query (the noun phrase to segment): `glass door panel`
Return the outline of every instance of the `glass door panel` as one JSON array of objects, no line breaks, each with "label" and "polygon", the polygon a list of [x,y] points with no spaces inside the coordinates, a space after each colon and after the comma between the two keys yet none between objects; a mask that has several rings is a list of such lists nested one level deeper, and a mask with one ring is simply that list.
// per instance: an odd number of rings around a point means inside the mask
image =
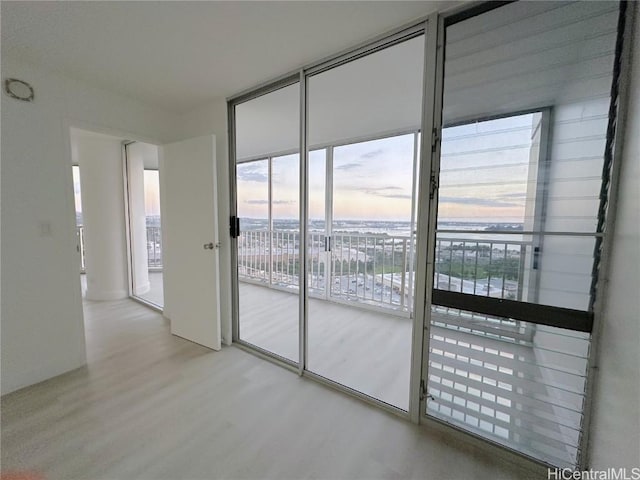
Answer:
[{"label": "glass door panel", "polygon": [[299,157],[298,153],[286,156],[276,157],[271,158],[272,206],[271,261],[272,271],[272,284],[284,289],[299,292],[300,263],[299,258],[299,234],[300,230],[299,217]]},{"label": "glass door panel", "polygon": [[308,253],[308,288],[315,296],[324,297],[329,290],[328,282],[329,278],[328,272],[329,254],[326,249],[326,242],[330,233],[327,214],[327,181],[326,169],[328,164],[327,157],[329,149],[309,151],[308,172],[308,234],[309,238]]},{"label": "glass door panel", "polygon": [[240,235],[237,239],[239,340],[290,362],[299,362],[299,289],[300,267],[299,242],[300,229],[299,186],[299,84],[293,84],[235,106],[236,130],[236,211],[240,221]]},{"label": "glass door panel", "polygon": [[160,193],[159,170],[144,169],[145,220],[147,247],[147,253],[148,271],[150,287],[149,291],[140,297],[158,306],[164,306],[163,277],[162,243],[160,200]]},{"label": "glass door panel", "polygon": [[[424,39],[422,35],[310,77],[308,85],[309,200],[308,295],[307,369],[314,373],[404,410],[408,410],[412,328],[414,223],[412,218],[415,164],[417,157],[416,142],[421,116]],[[319,219],[318,206],[322,203],[321,184],[324,183],[325,218]],[[325,160],[312,150],[318,145],[326,146]]]}]

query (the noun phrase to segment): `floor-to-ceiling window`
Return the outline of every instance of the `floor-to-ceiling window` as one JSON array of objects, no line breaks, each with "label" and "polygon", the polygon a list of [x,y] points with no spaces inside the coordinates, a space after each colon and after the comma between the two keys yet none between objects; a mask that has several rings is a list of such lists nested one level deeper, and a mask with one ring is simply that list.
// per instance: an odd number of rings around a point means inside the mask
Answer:
[{"label": "floor-to-ceiling window", "polygon": [[309,76],[307,84],[308,128],[305,183],[300,185],[299,129],[299,85],[295,83],[235,105],[235,206],[240,228],[237,244],[238,304],[238,340],[295,363],[299,362],[301,250],[300,195],[306,196],[307,239],[306,292],[305,370],[405,411],[409,409],[409,379],[415,275],[415,240],[416,183],[425,35],[418,29],[406,39],[351,61]]},{"label": "floor-to-ceiling window", "polygon": [[[598,2],[514,2],[450,16],[432,17],[426,30],[418,24],[364,48],[306,68],[285,87],[232,100],[236,209],[241,228],[237,243],[239,340],[297,365],[301,373],[409,415],[417,420],[444,422],[550,465],[575,467],[581,464],[596,283],[602,242],[615,117],[610,109],[619,4]],[[296,86],[287,103],[283,90]]]},{"label": "floor-to-ceiling window", "polygon": [[[325,147],[325,227],[322,235],[311,233],[318,228],[316,219],[309,215],[307,254],[309,269],[306,342],[307,351],[305,368],[311,373],[402,410],[409,410],[409,379],[413,323],[415,228],[413,217],[416,182],[414,178],[418,156],[416,140],[421,123],[425,35],[418,30],[401,41],[396,41],[349,61],[328,66],[307,76],[307,126],[309,202],[316,193],[314,148]],[[318,295],[317,283],[324,284],[323,295]]]},{"label": "floor-to-ceiling window", "polygon": [[602,233],[601,193],[619,4],[600,2],[517,2],[446,27],[444,73],[443,122],[440,162],[432,305],[428,344],[426,415],[450,423],[552,465],[574,467],[580,460],[589,353],[593,318],[594,285]]},{"label": "floor-to-ceiling window", "polygon": [[239,104],[235,109],[236,128],[235,149],[237,162],[235,166],[236,209],[240,230],[236,245],[238,284],[238,339],[291,363],[299,363],[299,281],[301,273],[299,244],[300,236],[299,138],[299,84],[295,83]]}]

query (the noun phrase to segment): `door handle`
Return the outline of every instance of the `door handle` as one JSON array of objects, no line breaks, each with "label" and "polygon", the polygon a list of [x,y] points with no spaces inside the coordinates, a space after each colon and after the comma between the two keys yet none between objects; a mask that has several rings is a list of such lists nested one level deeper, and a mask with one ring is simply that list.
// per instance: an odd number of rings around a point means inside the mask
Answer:
[{"label": "door handle", "polygon": [[214,244],[213,242],[210,242],[205,244],[204,243],[203,247],[205,250],[209,250],[218,249],[221,247],[221,243],[219,242]]}]

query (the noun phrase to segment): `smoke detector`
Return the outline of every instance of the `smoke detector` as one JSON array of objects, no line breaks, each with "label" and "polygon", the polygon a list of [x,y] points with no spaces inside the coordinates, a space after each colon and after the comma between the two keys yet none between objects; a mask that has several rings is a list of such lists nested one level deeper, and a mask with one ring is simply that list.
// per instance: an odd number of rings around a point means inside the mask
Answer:
[{"label": "smoke detector", "polygon": [[26,82],[21,80],[12,78],[7,78],[9,79],[5,79],[4,86],[5,92],[11,97],[18,100],[29,102],[33,102],[34,98],[34,90],[32,86]]}]

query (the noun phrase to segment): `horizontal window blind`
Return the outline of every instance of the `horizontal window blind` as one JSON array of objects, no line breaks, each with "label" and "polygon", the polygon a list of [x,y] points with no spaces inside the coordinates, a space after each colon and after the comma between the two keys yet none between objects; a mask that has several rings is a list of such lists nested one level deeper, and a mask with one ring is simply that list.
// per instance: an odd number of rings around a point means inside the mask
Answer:
[{"label": "horizontal window blind", "polygon": [[427,409],[429,414],[553,465],[564,467],[573,467],[577,460],[584,398],[589,334],[458,310],[434,306],[431,325]]},{"label": "horizontal window blind", "polygon": [[577,467],[581,458],[580,447],[593,313],[591,307],[599,231],[601,194],[620,4],[613,2],[514,2],[446,27],[442,137],[435,250],[433,309],[430,324],[426,414],[558,467]]}]

